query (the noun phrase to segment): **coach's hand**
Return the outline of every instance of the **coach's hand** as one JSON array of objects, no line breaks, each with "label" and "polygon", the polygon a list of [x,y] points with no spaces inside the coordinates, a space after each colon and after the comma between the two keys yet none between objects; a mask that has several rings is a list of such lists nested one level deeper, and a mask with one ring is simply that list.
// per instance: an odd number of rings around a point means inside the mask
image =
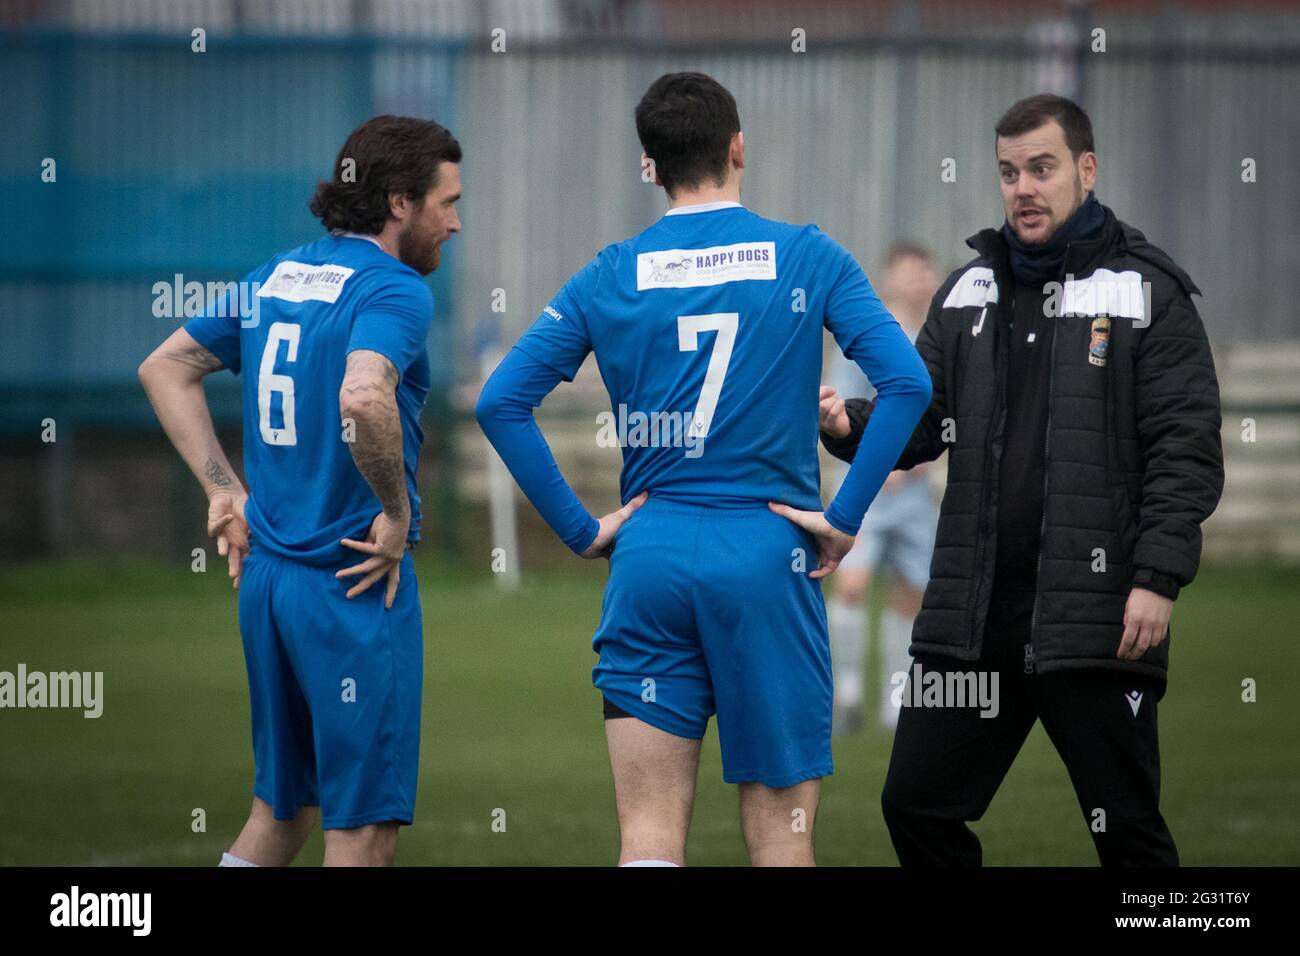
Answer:
[{"label": "coach's hand", "polygon": [[410,521],[409,512],[401,518],[393,518],[381,511],[373,521],[365,542],[342,538],[340,544],[372,556],[360,564],[340,570],[336,573],[336,578],[341,579],[351,576],[364,575],[361,581],[346,592],[346,598],[350,599],[363,592],[382,577],[388,577],[385,607],[391,608],[397,591],[400,578],[400,565],[405,553]]},{"label": "coach's hand", "polygon": [[819,394],[819,429],[834,438],[844,438],[850,433],[851,427],[843,399],[838,396],[836,390],[829,386],[821,386]]},{"label": "coach's hand", "polygon": [[788,519],[814,536],[818,552],[819,566],[808,575],[815,580],[824,577],[834,572],[843,558],[852,548],[856,540],[854,536],[848,535],[831,526],[825,519],[824,512],[800,511],[783,504],[769,502],[769,508],[776,513]]},{"label": "coach's hand", "polygon": [[600,518],[598,533],[592,543],[580,556],[586,559],[608,558],[612,552],[614,539],[618,531],[626,520],[646,501],[649,492],[642,492],[621,508]]},{"label": "coach's hand", "polygon": [[209,495],[209,508],[207,520],[207,534],[217,540],[218,555],[227,558],[229,575],[236,590],[240,583],[242,560],[249,550],[249,532],[245,517],[246,492],[233,493],[226,491],[219,491]]},{"label": "coach's hand", "polygon": [[1141,657],[1147,650],[1160,644],[1166,638],[1173,601],[1159,594],[1142,588],[1133,588],[1127,601],[1123,621],[1125,628],[1117,655],[1120,659],[1135,660]]}]

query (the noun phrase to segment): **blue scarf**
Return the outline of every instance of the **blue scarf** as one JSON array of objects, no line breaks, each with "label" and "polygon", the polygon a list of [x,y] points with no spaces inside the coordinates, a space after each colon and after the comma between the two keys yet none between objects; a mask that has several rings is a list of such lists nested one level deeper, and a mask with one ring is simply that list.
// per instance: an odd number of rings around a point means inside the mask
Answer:
[{"label": "blue scarf", "polygon": [[1040,287],[1047,283],[1061,280],[1068,246],[1072,241],[1090,238],[1100,230],[1105,220],[1105,211],[1092,191],[1080,206],[1045,243],[1038,245],[1027,244],[1020,240],[1008,222],[1004,222],[1001,232],[1009,246],[1011,271],[1018,285]]}]

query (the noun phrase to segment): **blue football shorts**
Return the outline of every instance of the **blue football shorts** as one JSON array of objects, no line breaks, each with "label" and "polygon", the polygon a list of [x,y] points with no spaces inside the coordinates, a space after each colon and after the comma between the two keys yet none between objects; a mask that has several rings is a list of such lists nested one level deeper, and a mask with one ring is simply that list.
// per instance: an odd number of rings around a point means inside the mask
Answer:
[{"label": "blue football shorts", "polygon": [[619,529],[611,559],[601,621],[592,644],[599,657],[592,682],[615,707],[655,727],[683,738],[702,739],[710,717],[716,714],[725,780],[730,783],[757,782],[776,789],[831,774],[832,674],[825,608],[819,582],[807,576],[818,565],[814,537],[765,507],[725,508],[669,501],[652,495]]},{"label": "blue football shorts", "polygon": [[249,680],[255,769],[254,794],[269,803],[277,820],[290,820],[304,806],[320,806],[322,828],[351,828],[388,821],[411,824],[417,787],[423,662],[422,618],[415,572],[410,552],[403,559],[398,589],[392,609],[384,609],[385,579],[349,601],[344,593],[360,579],[335,579],[334,572],[365,560],[363,553],[336,567],[311,566],[265,552],[254,546],[244,562],[239,597],[239,618]]}]

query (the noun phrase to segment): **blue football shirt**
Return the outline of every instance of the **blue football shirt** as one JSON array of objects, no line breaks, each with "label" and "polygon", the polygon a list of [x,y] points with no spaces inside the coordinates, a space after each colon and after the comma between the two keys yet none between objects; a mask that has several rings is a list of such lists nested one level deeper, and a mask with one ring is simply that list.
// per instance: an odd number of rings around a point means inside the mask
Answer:
[{"label": "blue football shirt", "polygon": [[[776,500],[804,510],[821,511],[817,446],[823,327],[830,331],[845,354],[859,363],[882,394],[850,476],[825,516],[838,529],[853,534],[931,396],[927,370],[899,325],[881,303],[856,260],[816,226],[788,224],[763,218],[737,204],[711,204],[672,211],[637,236],[605,248],[564,286],[515,347],[569,381],[592,351],[612,403],[599,437],[622,446],[621,496],[625,502],[645,489],[659,497],[727,507],[748,507]],[[557,529],[576,551],[594,535],[588,515],[567,501],[542,510],[557,515]],[[495,408],[508,384],[489,380],[479,414],[497,434]],[[527,463],[496,442],[517,477]],[[537,483],[545,495],[557,481]]]},{"label": "blue football shirt", "polygon": [[272,258],[243,279],[245,289],[255,283],[259,288],[241,320],[238,290],[233,290],[184,328],[234,373],[243,375],[244,461],[249,497],[246,513],[255,544],[282,556],[317,565],[332,565],[360,556],[338,544],[342,537],[364,540],[382,506],[353,461],[347,440],[352,436],[340,416],[339,395],[350,351],[375,350],[391,361],[401,377],[395,395],[401,421],[406,481],[411,504],[410,541],[419,540],[420,502],[414,478],[423,437],[418,420],[432,383],[427,341],[433,313],[432,293],[419,274],[363,236],[330,235]]}]

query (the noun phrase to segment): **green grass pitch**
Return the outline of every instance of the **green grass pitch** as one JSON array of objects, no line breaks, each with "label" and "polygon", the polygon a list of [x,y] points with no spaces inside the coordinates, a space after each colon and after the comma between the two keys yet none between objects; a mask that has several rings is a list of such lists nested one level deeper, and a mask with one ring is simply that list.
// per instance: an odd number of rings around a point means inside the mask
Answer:
[{"label": "green grass pitch", "polygon": [[[215,865],[248,813],[252,774],[247,692],[233,596],[221,568],[193,574],[187,564],[74,560],[8,566],[0,576],[0,669],[104,671],[104,715],[94,720],[68,710],[0,710],[0,864]],[[400,865],[610,865],[617,857],[617,830],[597,692],[590,685],[591,635],[599,614],[604,563],[580,563],[528,576],[518,593],[500,594],[492,581],[425,556],[419,561],[426,639],[421,777],[416,821],[399,839]],[[1161,705],[1164,810],[1186,864],[1300,864],[1300,732],[1299,572],[1208,568],[1176,603],[1171,688]],[[1095,855],[1066,774],[1040,727],[1036,728],[986,817],[976,827],[991,865],[1094,865]],[[825,782],[817,827],[817,855],[822,865],[891,865],[895,862],[878,808],[890,739],[871,729],[835,743],[836,774]],[[737,820],[735,788],[724,784],[712,725],[705,746],[687,862],[696,865],[739,865],[747,862]],[[298,864],[318,865],[323,844],[317,832]],[[1258,682],[1258,702],[1241,702],[1244,678]],[[207,829],[194,833],[194,810],[203,810]],[[504,810],[504,833],[493,829]]]}]

